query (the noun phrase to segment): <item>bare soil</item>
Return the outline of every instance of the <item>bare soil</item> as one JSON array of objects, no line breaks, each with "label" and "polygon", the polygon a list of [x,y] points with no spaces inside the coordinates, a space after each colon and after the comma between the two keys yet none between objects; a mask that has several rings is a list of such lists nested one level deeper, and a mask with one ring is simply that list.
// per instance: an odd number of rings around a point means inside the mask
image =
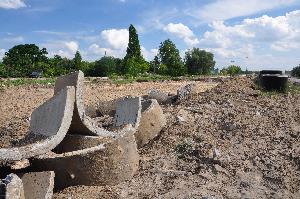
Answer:
[{"label": "bare soil", "polygon": [[[215,87],[215,84],[196,82],[198,92],[194,94],[188,99],[175,106],[162,106],[167,117],[168,123],[159,136],[139,151],[141,160],[139,171],[132,180],[113,186],[91,187],[83,186],[69,187],[55,194],[54,198],[205,198],[209,199],[218,198],[300,198],[300,94],[291,93],[285,94],[267,95],[256,89],[252,79],[244,77],[227,80]],[[0,119],[1,128],[21,129],[17,133],[13,134],[9,131],[0,130],[1,143],[9,142],[22,136],[21,127],[26,129],[26,119],[32,110],[52,95],[52,88],[19,87],[5,90],[1,93],[0,107],[4,114]],[[118,86],[107,84],[88,84],[86,89],[87,95],[86,104],[94,104],[100,101],[108,101],[126,95],[145,95],[150,88],[156,88],[173,93],[186,82],[147,83],[130,84]],[[24,97],[32,97],[28,101],[23,100]],[[1,141],[5,138],[11,141]],[[2,105],[9,106],[4,109]]]}]

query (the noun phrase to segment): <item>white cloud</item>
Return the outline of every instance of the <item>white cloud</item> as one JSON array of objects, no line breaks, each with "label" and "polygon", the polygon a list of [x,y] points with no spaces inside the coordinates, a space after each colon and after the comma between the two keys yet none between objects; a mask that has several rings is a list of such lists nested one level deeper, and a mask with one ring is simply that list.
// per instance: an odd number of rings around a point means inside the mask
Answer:
[{"label": "white cloud", "polygon": [[103,30],[101,33],[101,36],[107,43],[110,47],[114,49],[125,50],[127,47],[129,39],[129,33],[127,29],[111,29],[107,30]]},{"label": "white cloud", "polygon": [[[262,63],[266,63],[265,67],[271,66],[278,67],[282,64],[281,67],[291,67],[294,65],[287,65],[288,63],[296,65],[299,60],[296,60],[296,55],[300,53],[300,9],[286,14],[285,16],[271,17],[266,15],[256,18],[244,20],[238,24],[234,25],[225,25],[223,21],[216,21],[211,24],[212,31],[206,31],[200,41],[200,46],[215,53],[221,64],[233,59],[240,60],[240,64],[250,64],[250,60],[255,61],[256,59],[257,63],[251,61],[251,64],[255,64],[257,68]],[[269,63],[258,59],[259,57],[262,59],[269,58]],[[284,57],[286,57],[286,64],[284,64]],[[273,56],[272,60],[268,57]]]},{"label": "white cloud", "polygon": [[149,61],[153,60],[154,56],[158,54],[158,49],[154,49],[148,50],[143,46],[141,46],[141,51],[144,58]]},{"label": "white cloud", "polygon": [[181,23],[173,24],[175,23],[170,23],[165,27],[163,29],[164,31],[174,35],[184,40],[185,43],[189,46],[193,46],[198,44],[199,42],[199,41],[195,36],[192,30],[188,27]]},{"label": "white cloud", "polygon": [[21,36],[11,36],[9,37],[8,37],[1,39],[3,42],[12,43],[16,44],[24,42],[24,38]]},{"label": "white cloud", "polygon": [[79,48],[78,42],[74,41],[69,41],[71,42],[65,42],[65,44],[68,49],[71,53],[75,54],[77,50],[78,52]]},{"label": "white cloud", "polygon": [[2,60],[2,59],[5,55],[6,50],[4,49],[0,49],[0,60]]},{"label": "white cloud", "polygon": [[26,5],[23,0],[0,0],[0,8],[7,9],[16,9],[24,7],[26,7]]},{"label": "white cloud", "polygon": [[300,1],[298,0],[250,0],[246,1],[238,0],[218,0],[201,7],[197,6],[190,8],[185,11],[185,14],[192,16],[199,20],[204,21],[225,20],[237,17],[248,16],[253,14],[260,13],[264,11],[291,5]]},{"label": "white cloud", "polygon": [[49,54],[48,55],[49,57],[53,57],[55,55],[59,55],[63,57],[72,58],[73,58],[77,50],[79,50],[79,45],[77,41],[69,41],[59,40],[55,40],[53,41],[48,41],[50,42],[40,44],[39,46],[43,48],[43,47],[47,48]]}]

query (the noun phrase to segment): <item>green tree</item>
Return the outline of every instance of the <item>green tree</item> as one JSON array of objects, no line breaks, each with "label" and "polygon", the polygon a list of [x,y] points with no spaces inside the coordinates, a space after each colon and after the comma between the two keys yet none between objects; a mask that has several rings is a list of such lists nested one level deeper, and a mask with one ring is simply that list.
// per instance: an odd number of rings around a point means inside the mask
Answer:
[{"label": "green tree", "polygon": [[293,68],[291,72],[293,73],[291,75],[294,77],[300,78],[300,63],[299,65]]},{"label": "green tree", "polygon": [[242,70],[240,66],[232,65],[228,66],[230,67],[224,68],[219,72],[224,75],[229,75],[233,76],[238,74],[242,74],[243,71]]},{"label": "green tree", "polygon": [[185,64],[187,68],[189,74],[197,75],[196,74],[206,75],[210,74],[212,70],[213,70],[215,65],[214,56],[213,54],[204,50],[200,50],[199,48],[193,48],[193,49],[186,52],[185,55]]},{"label": "green tree", "polygon": [[124,59],[135,57],[138,58],[142,58],[140,45],[139,42],[138,35],[136,30],[134,26],[131,24],[129,28],[129,41],[128,46],[126,51],[126,55]]},{"label": "green tree", "polygon": [[186,70],[181,60],[180,54],[178,49],[177,49],[175,44],[169,39],[166,40],[160,44],[158,58],[159,56],[160,62],[160,64],[167,66],[168,72],[169,75],[174,76],[179,76],[184,74]]},{"label": "green tree", "polygon": [[5,66],[1,61],[0,63],[0,77],[8,77],[8,72]]},{"label": "green tree", "polygon": [[77,70],[82,70],[82,59],[81,55],[79,51],[76,51],[75,55],[73,59],[74,69]]},{"label": "green tree", "polygon": [[39,49],[39,47],[34,44],[21,44],[23,45],[19,45],[15,46],[5,53],[5,55],[3,59],[3,63],[7,68],[9,72],[9,75],[15,77],[23,77],[29,75],[32,71],[37,70],[43,70],[43,64],[39,64],[42,63],[46,63],[47,59],[46,55],[48,54],[46,49],[45,48],[41,49]]},{"label": "green tree", "polygon": [[96,76],[101,76],[101,77],[113,75],[111,74],[116,73],[117,60],[114,57],[110,56],[104,56],[99,60],[95,62],[95,67],[93,75]]},{"label": "green tree", "polygon": [[126,51],[126,55],[123,60],[123,67],[122,69],[125,74],[130,74],[128,75],[136,76],[140,73],[143,73],[148,71],[149,69],[149,65],[145,60],[142,55],[137,32],[134,26],[131,24],[129,28],[129,41],[128,46]]},{"label": "green tree", "polygon": [[150,62],[150,71],[154,73],[158,73],[158,71],[160,64],[159,57],[156,55],[153,60],[153,61]]},{"label": "green tree", "polygon": [[49,58],[49,66],[48,70],[44,71],[44,75],[47,76],[58,76],[66,74],[69,72],[72,64],[72,61],[66,58],[62,58],[62,57],[58,55],[54,55],[54,57],[53,58]]}]

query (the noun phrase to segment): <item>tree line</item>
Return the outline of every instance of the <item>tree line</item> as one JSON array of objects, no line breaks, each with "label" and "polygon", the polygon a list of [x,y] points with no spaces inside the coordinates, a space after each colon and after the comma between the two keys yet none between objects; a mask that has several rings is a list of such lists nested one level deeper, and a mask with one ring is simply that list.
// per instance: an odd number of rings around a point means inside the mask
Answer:
[{"label": "tree line", "polygon": [[111,56],[105,56],[93,62],[83,61],[80,53],[78,50],[73,59],[64,58],[58,55],[51,58],[47,57],[48,52],[46,48],[40,49],[36,44],[24,44],[15,46],[5,53],[2,63],[0,63],[0,77],[27,77],[34,71],[43,72],[43,76],[48,77],[60,76],[76,70],[83,70],[87,76],[103,76],[122,75],[134,77],[140,74],[149,73],[172,76],[179,76],[188,74],[193,75],[207,75],[211,74],[215,66],[214,55],[210,52],[196,48],[191,49],[186,52],[183,60],[181,57],[179,51],[174,43],[169,39],[166,40],[160,43],[158,53],[151,62],[146,61],[141,53],[141,49],[137,32],[134,26],[130,24],[129,31],[129,41],[125,57],[122,59]]}]

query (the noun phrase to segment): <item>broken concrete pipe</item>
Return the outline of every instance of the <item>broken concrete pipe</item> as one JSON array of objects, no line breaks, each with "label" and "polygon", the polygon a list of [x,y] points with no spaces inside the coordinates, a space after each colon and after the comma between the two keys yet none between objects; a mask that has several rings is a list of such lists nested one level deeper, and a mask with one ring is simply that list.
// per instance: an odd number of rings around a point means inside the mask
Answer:
[{"label": "broken concrete pipe", "polygon": [[55,149],[56,153],[42,155],[36,158],[32,159],[31,163],[33,167],[42,170],[54,170],[56,174],[55,182],[55,186],[58,190],[69,186],[80,185],[115,185],[123,181],[131,179],[138,169],[139,161],[139,155],[138,153],[134,135],[135,131],[131,126],[126,126],[116,138],[95,136],[73,135],[67,135],[62,143]]},{"label": "broken concrete pipe", "polygon": [[66,87],[57,94],[33,111],[30,122],[30,128],[28,136],[23,140],[24,144],[23,145],[10,148],[0,148],[0,161],[16,161],[26,159],[31,157],[49,152],[57,146],[63,139],[67,133],[71,122],[73,113],[75,97],[75,91],[74,87]]}]

